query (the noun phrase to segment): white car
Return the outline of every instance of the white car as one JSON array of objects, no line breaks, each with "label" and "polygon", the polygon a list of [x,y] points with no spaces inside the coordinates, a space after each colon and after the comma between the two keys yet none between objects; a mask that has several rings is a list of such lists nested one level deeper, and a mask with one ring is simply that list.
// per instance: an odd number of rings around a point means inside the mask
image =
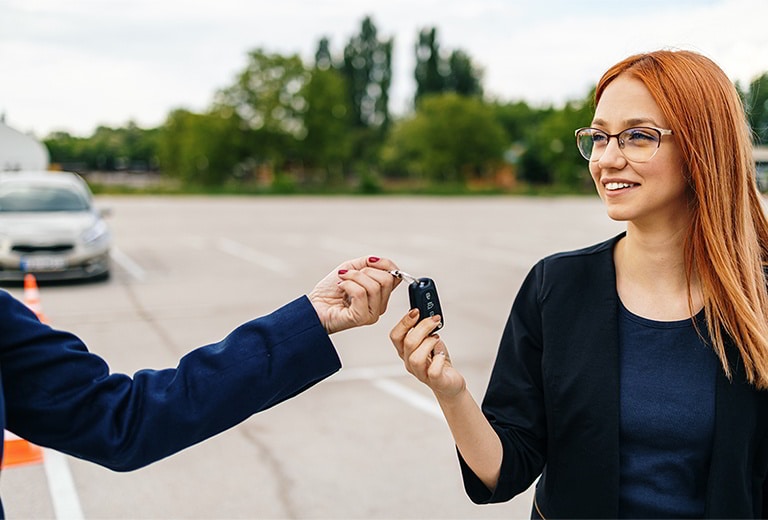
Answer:
[{"label": "white car", "polygon": [[92,194],[86,182],[76,174],[68,172],[6,172],[0,173],[0,281],[21,281],[27,272],[34,274],[39,281],[93,278],[104,279],[109,277],[110,267],[109,254],[111,243],[111,234],[103,218],[105,212],[98,211],[93,207]]}]

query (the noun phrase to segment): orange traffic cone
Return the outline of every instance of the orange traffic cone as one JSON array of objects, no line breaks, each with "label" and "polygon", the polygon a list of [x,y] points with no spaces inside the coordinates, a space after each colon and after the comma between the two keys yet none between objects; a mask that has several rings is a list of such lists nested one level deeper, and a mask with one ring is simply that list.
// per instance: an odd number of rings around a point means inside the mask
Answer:
[{"label": "orange traffic cone", "polygon": [[2,463],[2,469],[10,467],[34,464],[42,462],[43,457],[43,453],[41,448],[5,430],[4,449]]},{"label": "orange traffic cone", "polygon": [[38,286],[35,276],[31,273],[27,273],[24,278],[24,304],[33,311],[41,322],[48,322],[42,311]]},{"label": "orange traffic cone", "polygon": [[[5,430],[4,446],[2,462],[2,468],[38,463],[42,461],[43,454],[41,448]],[[24,277],[24,291],[23,300],[26,306],[32,310],[41,322],[46,322],[46,318],[42,312],[40,301],[39,291],[36,279],[33,274],[29,273]]]}]

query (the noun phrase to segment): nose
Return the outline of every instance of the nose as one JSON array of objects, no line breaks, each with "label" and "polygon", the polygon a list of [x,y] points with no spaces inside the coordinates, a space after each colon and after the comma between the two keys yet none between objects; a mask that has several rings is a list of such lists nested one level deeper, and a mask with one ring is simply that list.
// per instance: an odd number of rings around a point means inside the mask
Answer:
[{"label": "nose", "polygon": [[597,161],[597,165],[601,168],[613,168],[615,169],[623,167],[626,163],[626,159],[619,145],[619,141],[618,137],[609,137],[606,147],[601,157]]}]

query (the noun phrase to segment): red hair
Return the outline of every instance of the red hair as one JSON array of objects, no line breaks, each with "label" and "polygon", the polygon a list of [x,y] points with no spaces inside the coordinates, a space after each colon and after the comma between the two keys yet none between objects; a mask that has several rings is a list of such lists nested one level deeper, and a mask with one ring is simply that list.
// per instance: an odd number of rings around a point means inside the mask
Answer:
[{"label": "red hair", "polygon": [[[696,52],[661,50],[632,56],[611,67],[603,76],[596,87],[595,98],[598,102],[607,85],[618,76],[626,74],[643,82],[667,119],[682,155],[685,171],[692,193],[693,216],[685,250],[688,281],[695,275],[701,283],[709,337],[726,373],[730,377],[734,368],[727,358],[729,339],[738,350],[748,381],[760,389],[768,389],[768,294],[764,269],[768,258],[768,225],[757,188],[751,134],[740,97],[731,81],[713,61]],[[689,291],[689,305],[693,301]]]}]

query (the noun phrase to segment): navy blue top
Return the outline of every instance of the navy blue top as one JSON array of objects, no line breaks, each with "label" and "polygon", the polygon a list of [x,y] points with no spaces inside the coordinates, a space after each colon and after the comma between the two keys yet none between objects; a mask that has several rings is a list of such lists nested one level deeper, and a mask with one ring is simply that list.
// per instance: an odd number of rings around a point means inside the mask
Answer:
[{"label": "navy blue top", "polygon": [[[710,462],[715,416],[715,388],[718,360],[715,353],[700,337],[691,319],[668,322],[653,321],[633,314],[621,305],[619,322],[620,364],[620,518],[703,518],[705,511],[705,494]],[[706,326],[701,315],[697,317],[699,330],[706,331]]]}]

